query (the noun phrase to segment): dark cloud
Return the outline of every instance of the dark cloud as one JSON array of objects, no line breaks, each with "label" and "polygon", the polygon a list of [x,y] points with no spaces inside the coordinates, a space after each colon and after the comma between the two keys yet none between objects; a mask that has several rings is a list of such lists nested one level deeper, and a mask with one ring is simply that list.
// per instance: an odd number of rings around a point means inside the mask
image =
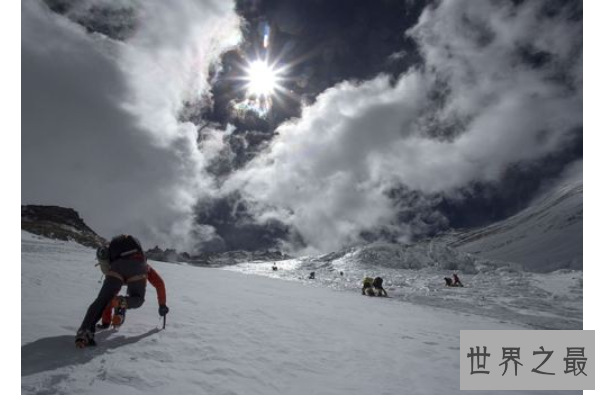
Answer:
[{"label": "dark cloud", "polygon": [[[372,2],[335,0],[331,1],[311,0],[302,2],[279,0],[266,0],[261,2],[237,1],[237,12],[246,21],[242,45],[222,56],[222,67],[215,76],[212,87],[213,108],[206,118],[223,124],[232,123],[237,129],[271,131],[283,121],[300,114],[301,104],[312,103],[318,94],[337,83],[350,79],[361,80],[372,78],[382,71],[397,75],[404,71],[418,59],[414,41],[403,32],[416,23],[425,3],[421,1],[407,2],[385,1]],[[248,61],[263,56],[286,68],[283,84],[289,95],[282,95],[275,101],[269,122],[262,122],[254,117],[241,120],[231,115],[230,102],[243,99],[244,93],[239,77],[245,73],[243,67]],[[270,26],[270,40],[268,50],[262,48],[263,39],[261,27],[266,23]]]},{"label": "dark cloud", "polygon": [[85,28],[88,33],[99,33],[116,40],[125,40],[130,37],[135,32],[136,18],[135,10],[133,4],[121,3],[99,2],[97,5],[90,1],[74,0],[46,0],[44,1],[48,8],[52,11],[65,16],[74,22]]},{"label": "dark cloud", "polygon": [[[474,182],[460,189],[459,193],[445,197],[435,206],[435,210],[443,215],[448,221],[448,226],[455,228],[467,228],[484,225],[509,217],[526,208],[534,197],[547,189],[548,183],[561,176],[565,169],[583,157],[583,151],[582,132],[574,132],[578,136],[565,145],[563,149],[547,155],[539,160],[519,162],[508,166],[496,183]],[[444,228],[433,228],[439,230]]]},{"label": "dark cloud", "polygon": [[295,243],[301,245],[302,241],[299,235],[280,221],[275,219],[267,220],[262,223],[257,223],[249,209],[249,203],[237,192],[218,199],[206,200],[197,205],[196,216],[197,221],[204,224],[209,223],[214,227],[215,237],[204,240],[200,245],[201,250],[215,252],[237,250],[261,250],[280,247],[280,241],[286,239],[293,239]]}]

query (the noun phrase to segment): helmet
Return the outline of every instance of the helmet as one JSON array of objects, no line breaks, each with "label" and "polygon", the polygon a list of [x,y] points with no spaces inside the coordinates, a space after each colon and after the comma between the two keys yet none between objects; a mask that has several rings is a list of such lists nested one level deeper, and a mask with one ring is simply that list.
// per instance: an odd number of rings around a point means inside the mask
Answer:
[{"label": "helmet", "polygon": [[108,261],[109,259],[109,251],[107,247],[105,246],[101,246],[100,248],[99,246],[96,252],[96,256],[99,262],[100,261]]}]

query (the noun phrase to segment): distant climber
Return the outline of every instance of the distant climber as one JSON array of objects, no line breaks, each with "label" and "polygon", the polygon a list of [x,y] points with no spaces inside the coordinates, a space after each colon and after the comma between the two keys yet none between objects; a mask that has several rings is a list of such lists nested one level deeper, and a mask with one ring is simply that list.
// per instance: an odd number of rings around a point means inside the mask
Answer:
[{"label": "distant climber", "polygon": [[375,296],[375,291],[373,288],[373,278],[369,277],[364,277],[363,282],[362,295],[371,296]]},{"label": "distant climber", "polygon": [[371,296],[386,297],[388,296],[387,291],[383,287],[383,277],[377,277],[374,279],[370,277],[365,277],[363,280],[362,295]]},{"label": "distant climber", "polygon": [[445,284],[448,287],[463,287],[463,285],[458,277],[456,273],[454,273],[452,277],[453,278],[445,277],[444,276]]},{"label": "distant climber", "polygon": [[273,263],[272,269],[273,271],[277,271],[278,269],[277,265],[275,264],[277,263]]},{"label": "distant climber", "polygon": [[463,285],[458,276],[455,272],[453,275],[453,286],[458,287],[463,287]]},{"label": "distant climber", "polygon": [[313,271],[314,272],[310,272],[308,279],[315,279],[315,272]]},{"label": "distant climber", "polygon": [[373,288],[375,289],[376,295],[377,296],[383,296],[387,297],[388,295],[386,291],[383,287],[383,279],[380,277],[376,277],[373,282]]}]

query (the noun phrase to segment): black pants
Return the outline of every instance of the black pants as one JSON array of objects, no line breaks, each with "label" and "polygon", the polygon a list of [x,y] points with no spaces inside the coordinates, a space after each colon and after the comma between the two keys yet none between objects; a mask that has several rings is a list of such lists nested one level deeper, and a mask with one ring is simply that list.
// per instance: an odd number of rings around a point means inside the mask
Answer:
[{"label": "black pants", "polygon": [[[96,323],[101,319],[103,311],[110,302],[118,293],[123,285],[123,281],[115,276],[107,275],[97,297],[89,307],[81,325],[80,330],[88,330],[95,332]],[[147,267],[146,262],[129,260],[119,260],[112,263],[110,270],[121,276],[124,280],[147,273]],[[147,279],[142,279],[127,283],[127,295],[126,300],[128,309],[141,307],[144,302]]]}]

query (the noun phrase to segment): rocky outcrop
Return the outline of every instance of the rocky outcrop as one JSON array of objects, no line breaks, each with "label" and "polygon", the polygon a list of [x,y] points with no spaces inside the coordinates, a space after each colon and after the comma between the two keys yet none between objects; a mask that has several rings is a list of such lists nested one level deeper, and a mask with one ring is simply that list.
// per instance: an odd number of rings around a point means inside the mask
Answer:
[{"label": "rocky outcrop", "polygon": [[70,208],[55,206],[31,205],[21,205],[21,226],[22,230],[38,235],[53,239],[68,241],[74,241],[86,246],[95,248],[106,243],[106,240],[93,231],[82,219],[76,211]]}]

